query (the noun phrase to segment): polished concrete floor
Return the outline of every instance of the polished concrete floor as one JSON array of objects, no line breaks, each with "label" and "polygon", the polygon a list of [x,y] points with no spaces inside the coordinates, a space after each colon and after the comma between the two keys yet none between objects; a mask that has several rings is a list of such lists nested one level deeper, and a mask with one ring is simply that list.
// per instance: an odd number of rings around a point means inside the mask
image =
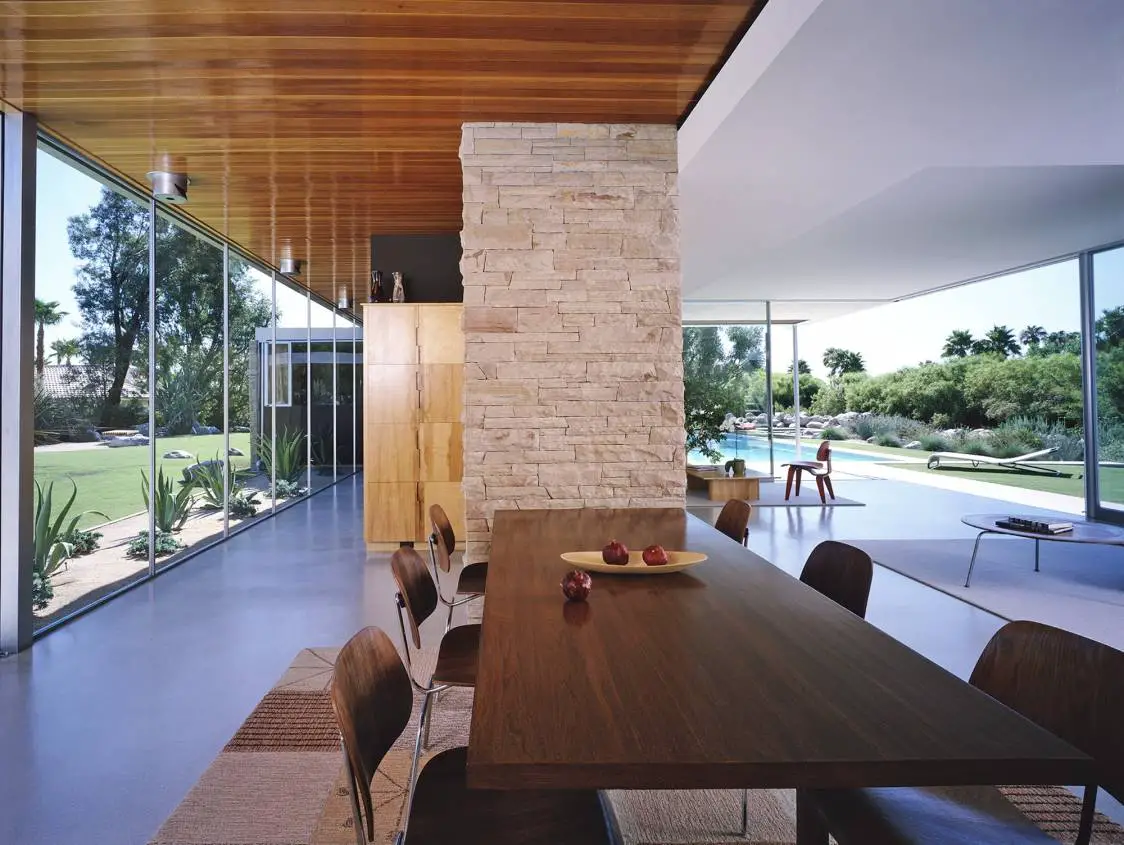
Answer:
[{"label": "polished concrete floor", "polygon": [[[27,652],[0,661],[0,843],[15,845],[128,845],[145,842],[193,784],[262,695],[302,647],[340,644],[363,624],[396,625],[390,596],[392,585],[385,557],[367,557],[362,539],[362,487],[357,477],[325,491],[46,636]],[[995,501],[890,481],[853,481],[838,493],[868,503],[863,508],[758,509],[751,527],[751,549],[796,574],[809,550],[822,539],[897,539],[971,536],[958,521],[962,512],[995,510]],[[966,676],[984,644],[1002,620],[880,567],[875,573],[869,620],[956,674]]]}]

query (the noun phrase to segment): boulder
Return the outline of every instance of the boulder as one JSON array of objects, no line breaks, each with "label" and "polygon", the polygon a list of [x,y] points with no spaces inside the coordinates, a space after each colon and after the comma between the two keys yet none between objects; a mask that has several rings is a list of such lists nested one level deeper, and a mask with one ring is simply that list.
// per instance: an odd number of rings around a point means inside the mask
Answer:
[{"label": "boulder", "polygon": [[194,459],[195,456],[191,453],[183,450],[172,450],[163,454],[163,459],[178,460]]},{"label": "boulder", "polygon": [[239,449],[235,447],[230,447],[228,450],[228,456],[244,456],[244,452]]},{"label": "boulder", "polygon": [[767,414],[761,413],[754,418],[754,423],[761,425],[767,425],[769,418]]},{"label": "boulder", "polygon": [[131,436],[111,437],[105,440],[106,445],[112,448],[135,446],[146,446],[149,442],[149,438],[139,433]]},{"label": "boulder", "polygon": [[872,436],[865,439],[865,442],[873,444],[875,441],[875,437]]},{"label": "boulder", "polygon": [[984,438],[989,438],[993,436],[993,431],[988,429],[982,428],[972,430],[971,434],[972,436]]},{"label": "boulder", "polygon": [[903,448],[908,449],[919,449],[923,447],[920,441],[915,440],[908,443],[904,444]]},{"label": "boulder", "polygon": [[813,430],[820,430],[824,429],[825,425],[823,421],[815,419],[812,419],[806,424],[806,428]]},{"label": "boulder", "polygon": [[222,461],[216,459],[195,463],[187,467],[183,468],[182,472],[185,482],[191,482],[195,481],[199,472],[203,469],[209,467],[213,467],[222,468]]}]

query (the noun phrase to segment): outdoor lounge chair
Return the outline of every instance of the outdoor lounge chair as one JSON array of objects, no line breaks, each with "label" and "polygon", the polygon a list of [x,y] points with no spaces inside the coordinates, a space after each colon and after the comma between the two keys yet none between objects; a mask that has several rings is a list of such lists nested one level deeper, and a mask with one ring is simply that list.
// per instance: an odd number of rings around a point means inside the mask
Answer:
[{"label": "outdoor lounge chair", "polygon": [[986,456],[949,452],[935,452],[929,458],[926,466],[930,469],[939,468],[941,462],[971,463],[974,468],[982,464],[1023,471],[1037,472],[1057,476],[1064,475],[1060,471],[1045,467],[1029,465],[1025,462],[1043,458],[1057,451],[1057,448],[1047,448],[1015,457],[1002,459]]}]

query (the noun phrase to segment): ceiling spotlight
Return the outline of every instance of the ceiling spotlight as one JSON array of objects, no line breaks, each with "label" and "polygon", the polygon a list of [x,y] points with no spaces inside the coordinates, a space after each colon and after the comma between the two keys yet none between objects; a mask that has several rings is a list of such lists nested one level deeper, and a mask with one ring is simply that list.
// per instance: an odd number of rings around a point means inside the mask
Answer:
[{"label": "ceiling spotlight", "polygon": [[163,171],[148,172],[147,177],[152,184],[153,195],[156,199],[175,204],[181,204],[187,202],[187,190],[189,183],[188,174]]},{"label": "ceiling spotlight", "polygon": [[279,269],[282,274],[289,275],[300,275],[303,262],[303,260],[292,258],[281,258],[279,264]]}]

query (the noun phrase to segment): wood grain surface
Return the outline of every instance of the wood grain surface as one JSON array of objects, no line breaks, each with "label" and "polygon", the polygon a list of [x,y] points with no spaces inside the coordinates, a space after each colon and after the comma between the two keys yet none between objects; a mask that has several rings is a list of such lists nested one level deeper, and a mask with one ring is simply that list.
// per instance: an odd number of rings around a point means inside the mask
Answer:
[{"label": "wood grain surface", "polygon": [[11,0],[0,4],[4,32],[0,44],[0,95],[15,106],[36,113],[45,127],[140,184],[151,169],[178,169],[191,174],[189,213],[273,264],[288,254],[308,260],[303,279],[333,302],[337,283],[350,283],[358,295],[366,292],[372,233],[440,233],[461,229],[460,123],[467,121],[621,122],[676,123],[764,0],[568,0],[559,3],[516,0],[216,0]]},{"label": "wood grain surface", "polygon": [[[1092,771],[1092,760],[1072,748],[681,510],[585,510],[499,511],[495,519],[468,764],[469,785],[488,788],[643,788],[832,787],[886,785],[1081,783]],[[648,580],[595,574],[587,605],[565,603],[558,582],[568,567],[557,555],[566,550],[597,548],[613,536],[633,548],[653,543],[707,553],[711,560],[691,571]]]}]

